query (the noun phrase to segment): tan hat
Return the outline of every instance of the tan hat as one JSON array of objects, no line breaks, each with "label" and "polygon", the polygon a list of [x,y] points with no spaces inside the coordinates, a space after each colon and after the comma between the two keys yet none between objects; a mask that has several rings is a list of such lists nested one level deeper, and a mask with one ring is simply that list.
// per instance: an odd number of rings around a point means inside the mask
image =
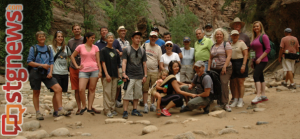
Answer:
[{"label": "tan hat", "polygon": [[232,30],[230,35],[238,34],[240,33],[236,30]]},{"label": "tan hat", "polygon": [[150,34],[150,36],[154,36],[158,37],[158,35],[156,31],[151,31]]},{"label": "tan hat", "polygon": [[245,24],[245,22],[242,22],[239,17],[236,17],[233,22],[230,23],[230,27],[233,28],[234,23],[239,22],[241,23],[242,27],[240,28],[243,28]]},{"label": "tan hat", "polygon": [[124,26],[120,26],[117,31],[118,34],[120,30],[124,30],[127,31]]}]

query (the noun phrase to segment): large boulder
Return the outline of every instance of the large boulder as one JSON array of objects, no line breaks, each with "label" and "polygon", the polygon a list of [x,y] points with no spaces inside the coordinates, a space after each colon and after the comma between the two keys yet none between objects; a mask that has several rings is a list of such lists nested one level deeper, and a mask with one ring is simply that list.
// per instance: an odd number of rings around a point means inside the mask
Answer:
[{"label": "large boulder", "polygon": [[274,77],[277,82],[284,80],[285,80],[286,74],[285,70],[284,72],[283,69],[280,69],[275,72],[274,73]]},{"label": "large boulder", "polygon": [[41,126],[39,121],[35,120],[27,122],[25,122],[22,126],[22,130],[25,131],[34,131],[40,128]]},{"label": "large boulder", "polygon": [[22,132],[21,135],[22,136],[29,139],[41,139],[49,137],[49,134],[44,130],[39,130],[37,131],[30,132],[28,131]]},{"label": "large boulder", "polygon": [[159,130],[158,129],[156,126],[152,125],[148,126],[147,126],[143,128],[142,132],[143,136],[144,134],[148,134]]},{"label": "large boulder", "polygon": [[55,130],[50,133],[51,136],[58,136],[56,137],[61,136],[66,136],[70,135],[70,133],[68,129],[66,128],[59,128]]}]

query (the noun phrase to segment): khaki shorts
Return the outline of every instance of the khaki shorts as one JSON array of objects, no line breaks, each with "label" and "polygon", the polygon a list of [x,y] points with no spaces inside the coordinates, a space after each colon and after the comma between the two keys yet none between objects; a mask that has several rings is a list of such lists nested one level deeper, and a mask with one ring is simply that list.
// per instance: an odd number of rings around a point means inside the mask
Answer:
[{"label": "khaki shorts", "polygon": [[148,92],[148,91],[151,85],[152,86],[158,79],[158,72],[147,72],[147,76],[148,76],[145,83],[143,85],[143,92]]},{"label": "khaki shorts", "polygon": [[125,100],[129,100],[138,99],[142,97],[142,79],[130,79],[130,81],[127,87],[127,91],[126,89],[125,92],[123,99]]},{"label": "khaki shorts", "polygon": [[282,62],[283,70],[286,71],[292,71],[294,74],[294,70],[295,68],[294,69],[295,61],[295,60],[288,59],[282,58]]},{"label": "khaki shorts", "polygon": [[120,68],[118,69],[119,75],[122,79],[122,68]]},{"label": "khaki shorts", "polygon": [[181,66],[180,75],[180,82],[184,82],[191,83],[193,78],[195,74],[193,69],[193,65],[183,65]]}]

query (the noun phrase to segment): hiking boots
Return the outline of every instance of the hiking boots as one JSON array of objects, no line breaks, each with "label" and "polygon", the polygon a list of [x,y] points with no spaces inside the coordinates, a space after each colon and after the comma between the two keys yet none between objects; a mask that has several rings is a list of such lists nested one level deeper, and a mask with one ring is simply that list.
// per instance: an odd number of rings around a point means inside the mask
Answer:
[{"label": "hiking boots", "polygon": [[210,105],[209,103],[204,109],[203,107],[204,113],[202,114],[208,114],[209,113]]},{"label": "hiking boots", "polygon": [[296,89],[296,85],[294,84],[290,84],[290,86],[288,86],[288,89]]},{"label": "hiking boots", "polygon": [[256,104],[261,102],[262,101],[261,97],[256,96],[251,102],[253,103],[251,104]]},{"label": "hiking boots", "polygon": [[106,116],[109,118],[113,118],[114,117],[113,113],[109,112],[108,112]]},{"label": "hiking boots", "polygon": [[143,116],[140,112],[136,110],[132,110],[131,115],[136,116],[141,116],[142,117]]},{"label": "hiking boots", "polygon": [[36,119],[39,120],[44,120],[44,119],[43,115],[39,112],[37,112],[36,115]]},{"label": "hiking boots", "polygon": [[128,119],[128,112],[126,111],[123,112],[123,117],[121,118]]}]

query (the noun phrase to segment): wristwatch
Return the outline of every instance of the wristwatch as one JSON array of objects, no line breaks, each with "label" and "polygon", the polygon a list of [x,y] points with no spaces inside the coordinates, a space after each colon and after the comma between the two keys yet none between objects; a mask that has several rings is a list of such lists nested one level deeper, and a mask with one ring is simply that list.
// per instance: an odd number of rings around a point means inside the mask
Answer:
[{"label": "wristwatch", "polygon": [[147,78],[148,76],[147,75],[143,76]]}]

